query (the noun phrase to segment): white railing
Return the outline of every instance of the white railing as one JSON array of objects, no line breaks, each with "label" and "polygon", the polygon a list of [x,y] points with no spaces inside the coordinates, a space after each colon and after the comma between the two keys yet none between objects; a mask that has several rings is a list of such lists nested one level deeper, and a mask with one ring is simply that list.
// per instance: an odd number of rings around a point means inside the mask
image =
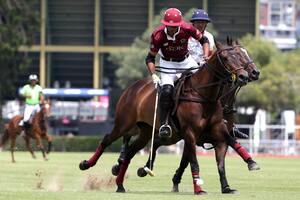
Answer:
[{"label": "white railing", "polygon": [[258,154],[262,153],[264,154],[285,155],[285,156],[292,155],[300,155],[300,138],[297,138],[296,135],[300,130],[300,126],[298,125],[291,127],[284,125],[267,125],[262,129],[255,129],[254,125],[240,124],[236,126],[240,129],[248,129],[249,139],[245,140],[239,140],[240,143],[248,149],[250,153],[254,154]]},{"label": "white railing", "polygon": [[[249,139],[239,139],[238,142],[248,150],[250,154],[255,155],[259,154],[281,156],[300,156],[300,138],[296,138],[296,132],[300,130],[300,126],[294,126],[292,129],[295,131],[289,132],[291,128],[284,125],[266,125],[263,130],[254,130],[254,125],[242,124],[236,125],[239,129],[249,133]],[[181,141],[174,145],[168,146],[160,147],[158,151],[162,153],[173,152],[171,153],[182,154],[182,151],[184,143],[182,139]],[[213,153],[213,150],[206,150],[201,147],[197,147],[197,152],[203,154],[208,154]],[[228,148],[228,153],[236,154],[232,148]]]}]

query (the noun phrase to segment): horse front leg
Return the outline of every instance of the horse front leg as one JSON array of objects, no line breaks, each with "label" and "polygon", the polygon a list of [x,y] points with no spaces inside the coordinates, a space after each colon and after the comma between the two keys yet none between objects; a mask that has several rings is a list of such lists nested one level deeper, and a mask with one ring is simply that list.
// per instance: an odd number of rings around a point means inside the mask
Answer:
[{"label": "horse front leg", "polygon": [[225,158],[228,147],[228,145],[224,142],[220,142],[222,143],[218,143],[215,147],[215,156],[216,158],[218,171],[220,179],[222,193],[231,194],[237,193],[237,190],[231,189],[230,188],[230,187],[227,180],[225,170]]},{"label": "horse front leg", "polygon": [[11,139],[11,145],[10,150],[11,148],[11,153],[12,163],[15,163],[16,162],[14,156],[14,152],[16,144],[16,136],[13,136],[9,139]]},{"label": "horse front leg", "polygon": [[35,134],[34,132],[34,135],[36,139],[38,148],[41,150],[43,157],[45,161],[48,161],[48,159],[43,145],[42,140],[39,134]]},{"label": "horse front leg", "polygon": [[48,145],[46,153],[49,154],[51,151],[52,147],[52,143],[53,139],[51,135],[50,135],[46,132],[43,136],[43,137],[48,143]]},{"label": "horse front leg", "polygon": [[259,165],[253,160],[251,156],[244,147],[240,145],[241,144],[237,142],[235,138],[231,137],[232,136],[226,133],[224,134],[226,142],[226,143],[235,150],[242,159],[247,163],[249,171],[258,170],[260,169]]},{"label": "horse front leg", "polygon": [[184,149],[180,163],[180,165],[176,171],[172,179],[173,184],[172,191],[173,192],[179,192],[179,183],[181,182],[182,176],[184,172],[184,171],[188,165],[189,163],[188,155],[186,149],[185,151],[185,147]]},{"label": "horse front leg", "polygon": [[24,135],[23,137],[26,143],[26,146],[31,155],[34,160],[36,157],[32,148],[30,141],[30,137],[28,135]]},{"label": "horse front leg", "polygon": [[[261,168],[258,165],[252,158],[245,148],[238,143],[236,139],[237,138],[232,137],[232,135],[224,132],[224,136],[227,144],[234,149],[243,160],[247,163],[249,171],[258,170]],[[228,130],[232,132],[234,128],[234,113],[230,113],[226,115],[224,117],[227,121],[226,125]]]},{"label": "horse front leg", "polygon": [[199,165],[197,160],[196,151],[196,140],[192,130],[188,129],[184,138],[185,143],[184,148],[185,153],[188,155],[190,164],[192,177],[193,181],[194,190],[194,194],[199,195],[207,194],[208,193],[201,189],[202,180],[199,174]]}]

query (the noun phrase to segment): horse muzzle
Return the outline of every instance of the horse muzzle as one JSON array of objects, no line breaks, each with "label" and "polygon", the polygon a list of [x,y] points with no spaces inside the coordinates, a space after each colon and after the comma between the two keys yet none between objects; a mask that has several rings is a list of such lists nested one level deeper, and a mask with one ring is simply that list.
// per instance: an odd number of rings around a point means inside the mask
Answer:
[{"label": "horse muzzle", "polygon": [[237,84],[241,86],[243,86],[247,84],[249,80],[249,76],[245,74],[239,74],[237,77]]},{"label": "horse muzzle", "polygon": [[250,80],[254,80],[252,81],[258,80],[260,75],[260,71],[258,70],[253,70],[250,74]]}]

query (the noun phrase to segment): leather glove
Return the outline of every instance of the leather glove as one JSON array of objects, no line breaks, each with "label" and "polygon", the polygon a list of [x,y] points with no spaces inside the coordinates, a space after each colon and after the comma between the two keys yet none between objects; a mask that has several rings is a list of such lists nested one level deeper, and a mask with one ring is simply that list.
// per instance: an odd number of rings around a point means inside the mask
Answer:
[{"label": "leather glove", "polygon": [[158,75],[154,74],[152,74],[152,79],[154,84],[159,84],[161,80],[160,79]]}]

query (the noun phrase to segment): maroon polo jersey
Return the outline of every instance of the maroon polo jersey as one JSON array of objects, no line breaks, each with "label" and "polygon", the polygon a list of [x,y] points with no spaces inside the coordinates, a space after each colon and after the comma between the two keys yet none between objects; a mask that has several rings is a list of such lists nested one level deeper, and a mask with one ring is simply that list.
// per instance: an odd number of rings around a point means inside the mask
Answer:
[{"label": "maroon polo jersey", "polygon": [[167,26],[163,25],[159,27],[152,33],[151,38],[151,44],[150,49],[151,51],[157,53],[160,48],[163,55],[163,57],[168,58],[184,58],[188,53],[188,40],[191,36],[192,37],[198,40],[202,37],[202,36],[201,32],[191,25],[186,23],[184,23],[180,28],[179,33],[175,36],[175,40],[168,40],[165,31],[164,31],[166,27]]}]

